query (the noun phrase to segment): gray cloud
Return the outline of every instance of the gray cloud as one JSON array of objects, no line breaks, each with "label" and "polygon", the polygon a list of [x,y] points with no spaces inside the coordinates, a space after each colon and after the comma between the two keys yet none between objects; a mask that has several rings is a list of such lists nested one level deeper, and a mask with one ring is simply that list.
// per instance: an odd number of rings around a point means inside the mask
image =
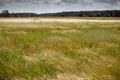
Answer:
[{"label": "gray cloud", "polygon": [[120,0],[0,0],[0,10],[4,9],[8,9],[13,12],[35,12],[39,13],[52,12],[65,11],[84,10],[96,10],[111,9],[120,9]]}]

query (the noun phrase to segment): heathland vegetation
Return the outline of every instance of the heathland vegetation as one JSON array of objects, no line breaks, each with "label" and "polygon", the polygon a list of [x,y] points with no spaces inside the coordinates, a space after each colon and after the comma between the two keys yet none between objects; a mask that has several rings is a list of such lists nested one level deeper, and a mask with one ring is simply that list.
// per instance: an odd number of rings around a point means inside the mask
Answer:
[{"label": "heathland vegetation", "polygon": [[41,22],[37,23],[0,23],[0,80],[120,80],[120,24],[118,23],[65,23],[51,22],[53,23],[45,22]]}]

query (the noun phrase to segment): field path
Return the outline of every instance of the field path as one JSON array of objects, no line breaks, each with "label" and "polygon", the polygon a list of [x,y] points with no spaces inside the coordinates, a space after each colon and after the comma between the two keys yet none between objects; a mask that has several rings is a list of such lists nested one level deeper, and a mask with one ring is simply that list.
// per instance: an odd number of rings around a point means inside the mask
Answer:
[{"label": "field path", "polygon": [[13,23],[22,22],[95,22],[108,23],[120,23],[120,20],[100,20],[86,19],[75,19],[69,18],[71,19],[67,18],[69,19],[65,18],[0,18],[0,22],[15,22]]}]

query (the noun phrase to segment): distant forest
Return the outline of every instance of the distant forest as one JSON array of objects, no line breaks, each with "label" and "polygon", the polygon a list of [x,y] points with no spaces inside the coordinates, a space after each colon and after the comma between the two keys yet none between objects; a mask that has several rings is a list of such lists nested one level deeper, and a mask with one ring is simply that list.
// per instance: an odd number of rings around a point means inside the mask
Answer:
[{"label": "distant forest", "polygon": [[39,14],[33,13],[9,13],[9,11],[7,10],[3,10],[1,14],[0,12],[0,17],[120,17],[120,10],[111,10],[97,11],[74,11],[66,12],[52,13]]}]

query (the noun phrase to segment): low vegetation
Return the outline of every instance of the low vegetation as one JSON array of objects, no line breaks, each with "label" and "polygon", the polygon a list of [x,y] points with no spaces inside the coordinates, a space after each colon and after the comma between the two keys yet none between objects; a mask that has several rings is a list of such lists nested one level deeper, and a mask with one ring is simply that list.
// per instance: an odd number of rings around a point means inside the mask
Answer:
[{"label": "low vegetation", "polygon": [[40,22],[42,23],[0,23],[0,80],[120,80],[120,28],[120,24],[118,23],[55,23],[57,22],[51,23],[44,23]]}]

